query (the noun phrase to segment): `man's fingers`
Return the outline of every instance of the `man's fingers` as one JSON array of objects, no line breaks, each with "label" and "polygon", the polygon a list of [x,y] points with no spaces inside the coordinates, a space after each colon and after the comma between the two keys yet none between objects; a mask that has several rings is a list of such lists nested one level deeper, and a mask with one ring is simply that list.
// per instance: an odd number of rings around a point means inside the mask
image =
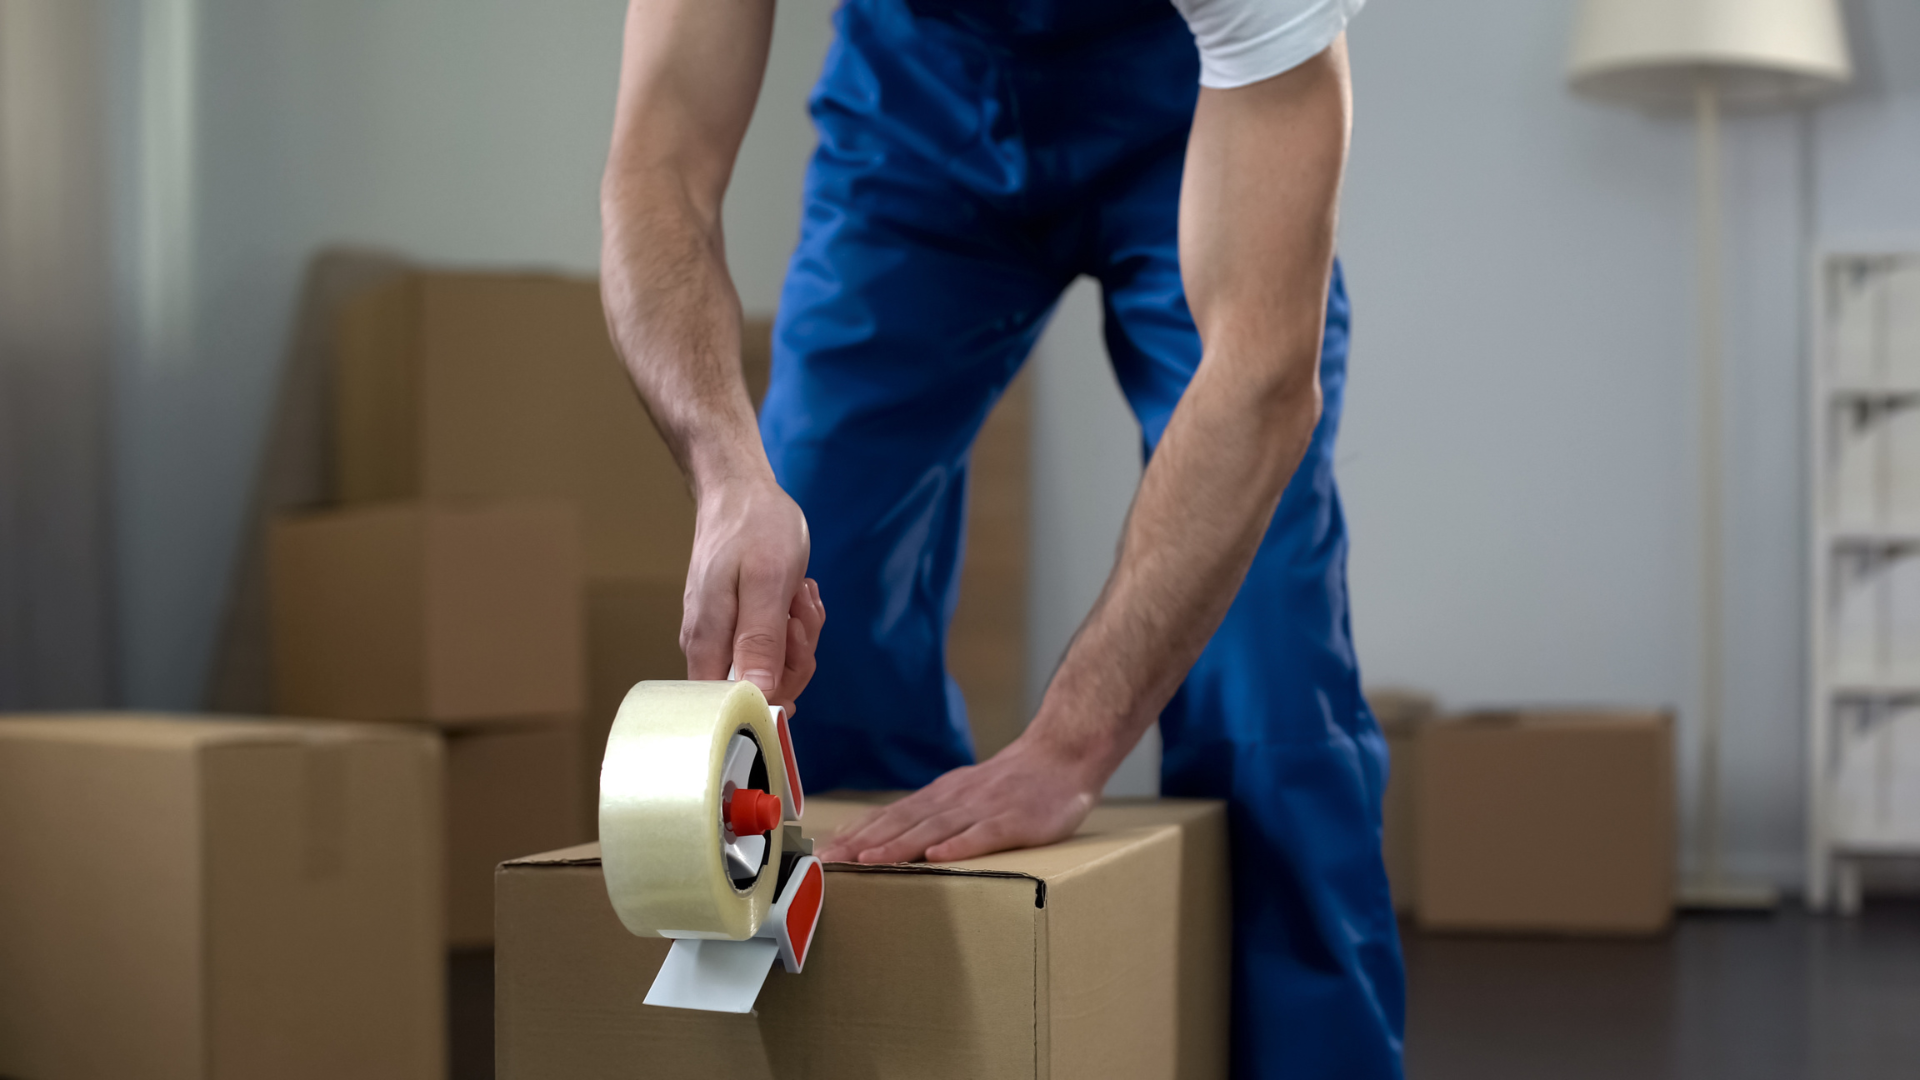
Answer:
[{"label": "man's fingers", "polygon": [[976,817],[968,808],[962,807],[947,810],[923,820],[892,840],[860,851],[855,860],[862,863],[885,863],[911,861],[927,854],[930,848],[963,832],[976,822]]},{"label": "man's fingers", "polygon": [[697,588],[691,581],[683,600],[684,610],[680,641],[681,648],[687,660],[688,678],[694,680],[717,680],[726,678],[734,659],[731,639],[737,600],[732,589]]},{"label": "man's fingers", "polygon": [[801,623],[810,647],[816,644],[825,620],[824,607],[820,599],[817,582],[810,578],[803,580],[789,612],[790,616]]},{"label": "man's fingers", "polygon": [[751,682],[764,693],[773,694],[776,690],[785,667],[785,651],[788,638],[787,626],[791,601],[798,584],[797,580],[790,580],[786,568],[761,560],[750,560],[742,564],[738,579],[738,619],[731,642],[732,664],[738,678]]},{"label": "man's fingers", "polygon": [[817,854],[822,861],[850,861],[853,853],[848,851],[849,841],[855,838],[865,829],[867,825],[881,814],[885,808],[876,808],[859,815],[822,844]]},{"label": "man's fingers", "polygon": [[951,862],[967,860],[1018,846],[1022,843],[1014,834],[1012,818],[1002,815],[976,823],[959,834],[927,848],[924,855],[929,862]]},{"label": "man's fingers", "polygon": [[929,797],[929,789],[922,790],[866,815],[851,828],[836,836],[832,848],[841,861],[855,861],[861,852],[888,843],[924,818],[936,812],[939,802]]},{"label": "man's fingers", "polygon": [[816,668],[813,642],[807,637],[805,628],[798,618],[790,618],[787,625],[788,639],[785,654],[785,667],[777,691],[768,697],[771,703],[786,705],[792,712],[794,702],[810,680]]}]

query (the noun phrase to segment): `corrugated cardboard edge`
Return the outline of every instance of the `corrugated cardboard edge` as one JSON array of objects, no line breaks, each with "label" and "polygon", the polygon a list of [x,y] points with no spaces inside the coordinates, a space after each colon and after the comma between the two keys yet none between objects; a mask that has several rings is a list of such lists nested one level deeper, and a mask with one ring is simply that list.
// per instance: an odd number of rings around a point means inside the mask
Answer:
[{"label": "corrugated cardboard edge", "polygon": [[[1031,873],[926,863],[865,864],[845,862],[826,862],[822,867],[829,872],[858,873],[895,873],[1018,879],[1032,880],[1036,887],[1035,907],[1044,909],[1045,904],[1046,880]],[[598,844],[590,844],[512,859],[501,864],[500,869],[517,868],[596,867],[602,865],[602,857],[597,853]],[[1127,849],[1122,848],[1094,862],[1104,861]]]},{"label": "corrugated cardboard edge", "polygon": [[0,722],[12,738],[28,737],[47,741],[178,747],[309,744],[352,741],[419,740],[430,733],[403,725],[379,725],[327,719],[239,715],[229,716],[190,713],[74,711],[0,714]]}]

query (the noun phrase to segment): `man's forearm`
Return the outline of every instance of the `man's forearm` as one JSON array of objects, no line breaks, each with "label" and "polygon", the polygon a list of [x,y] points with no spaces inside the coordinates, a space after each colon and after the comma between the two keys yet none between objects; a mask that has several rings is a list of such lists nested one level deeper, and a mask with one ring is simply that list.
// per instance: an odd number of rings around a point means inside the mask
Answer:
[{"label": "man's forearm", "polygon": [[1070,645],[1034,721],[1032,733],[1105,778],[1156,719],[1224,617],[1268,527],[1275,506],[1308,447],[1320,414],[1318,379],[1281,379],[1250,393],[1246,385],[1208,378],[1205,364],[1179,406],[1145,474],[1128,519],[1116,565],[1099,600]]},{"label": "man's forearm", "polygon": [[773,0],[629,0],[615,128],[602,187],[603,235],[602,290],[610,331],[650,414],[692,485],[697,509],[680,636],[691,680],[736,676],[754,683],[775,702],[789,707],[811,675],[814,642],[824,616],[817,591],[804,578],[810,548],[804,515],[773,479],[740,369],[740,305],[725,264],[720,205],[764,75],[774,16]]},{"label": "man's forearm", "polygon": [[602,290],[611,334],[654,421],[698,494],[703,486],[741,479],[771,479],[740,368],[740,305],[725,264],[717,208],[705,211],[688,193],[684,179],[661,169],[639,169],[610,175],[603,186],[604,241]]},{"label": "man's forearm", "polygon": [[1261,542],[1280,497],[1307,450],[1320,414],[1318,367],[1340,174],[1344,163],[1348,109],[1344,42],[1281,78],[1224,93],[1203,91],[1189,144],[1180,217],[1181,267],[1187,294],[1205,353],[1147,469],[1106,588],[1067,652],[1030,732],[1053,744],[1066,760],[1083,761],[1101,781],[1153,722],[1226,614]]},{"label": "man's forearm", "polygon": [[772,32],[773,0],[629,0],[614,131],[602,185],[602,292],[611,334],[655,422],[696,490],[741,477],[770,480],[739,365],[740,304],[725,264],[720,205],[758,93]]}]

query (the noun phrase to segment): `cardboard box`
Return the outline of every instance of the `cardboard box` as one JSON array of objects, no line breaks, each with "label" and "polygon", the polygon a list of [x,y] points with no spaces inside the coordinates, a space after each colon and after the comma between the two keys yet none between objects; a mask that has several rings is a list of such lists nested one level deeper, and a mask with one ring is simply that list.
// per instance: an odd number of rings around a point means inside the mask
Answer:
[{"label": "cardboard box", "polygon": [[447,927],[448,945],[454,949],[491,947],[494,939],[493,877],[496,866],[509,859],[577,843],[595,834],[578,818],[581,755],[577,725],[448,732],[445,746]]},{"label": "cardboard box", "polygon": [[0,717],[0,1075],[41,1080],[123,1077],[307,1080],[441,1080],[445,1053],[439,744],[429,733],[386,727],[99,714]]},{"label": "cardboard box", "polygon": [[1431,725],[1421,735],[1421,772],[1418,796],[1419,921],[1423,929],[1610,934],[1654,934],[1669,924],[1674,896],[1675,810],[1672,716],[1666,712],[1563,710],[1474,714]]},{"label": "cardboard box", "polygon": [[368,292],[342,307],[335,360],[335,466],[338,498],[350,503],[395,499],[563,497],[581,508],[585,565],[594,577],[684,576],[691,550],[694,508],[678,467],[650,421],[608,336],[596,281],[553,276],[433,272],[412,274]]},{"label": "cardboard box", "polygon": [[[1217,802],[1142,801],[1101,806],[1075,839],[1052,847],[1002,854],[945,867],[920,864],[858,869],[839,863],[829,869],[821,920],[803,974],[772,973],[751,1015],[708,1014],[641,1004],[670,942],[631,936],[620,926],[606,896],[596,845],[508,863],[498,874],[497,1071],[502,1080],[812,1076],[942,1078],[1213,1078],[1226,1076],[1229,917],[1225,815]],[[864,806],[817,798],[806,807],[809,830],[824,833]]]},{"label": "cardboard box", "polygon": [[686,662],[679,646],[683,585],[682,581],[600,580],[587,586],[588,704],[582,729],[580,818],[588,836],[597,834],[598,779],[606,744],[618,706],[632,686],[643,680],[675,680],[687,678]]},{"label": "cardboard box", "polygon": [[577,525],[573,510],[561,502],[526,502],[481,505],[395,503],[282,518],[269,531],[269,555],[275,712],[295,716],[469,724],[490,719],[522,724],[527,717],[577,717],[585,702],[584,619]]},{"label": "cardboard box", "polygon": [[969,460],[967,523],[959,601],[948,632],[947,667],[963,693],[977,757],[985,759],[1018,737],[1028,720],[1026,675],[1027,579],[1030,543],[1032,376],[1017,377],[985,421]]},{"label": "cardboard box", "polygon": [[1383,855],[1396,911],[1405,916],[1414,913],[1418,908],[1417,797],[1419,782],[1419,734],[1436,716],[1437,706],[1433,697],[1419,692],[1393,688],[1377,688],[1366,691],[1366,696],[1388,746],[1390,756],[1389,779],[1383,802]]}]

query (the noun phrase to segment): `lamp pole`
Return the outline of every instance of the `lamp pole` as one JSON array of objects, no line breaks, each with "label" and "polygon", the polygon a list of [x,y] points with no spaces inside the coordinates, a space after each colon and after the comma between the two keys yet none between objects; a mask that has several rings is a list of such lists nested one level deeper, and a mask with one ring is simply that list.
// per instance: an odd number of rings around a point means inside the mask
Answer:
[{"label": "lamp pole", "polygon": [[1776,105],[1805,100],[1846,85],[1853,75],[1839,0],[1581,0],[1568,76],[1576,93],[1642,106],[1683,105],[1690,89],[1696,126],[1697,272],[1700,489],[1699,758],[1696,771],[1693,874],[1680,891],[1683,905],[1705,908],[1765,908],[1777,902],[1773,888],[1729,882],[1723,862],[1721,775],[1725,704],[1725,584],[1722,212],[1721,112],[1723,104]]},{"label": "lamp pole", "polygon": [[1720,851],[1720,766],[1724,676],[1723,350],[1721,237],[1720,101],[1714,78],[1703,74],[1696,80],[1694,100],[1696,119],[1698,379],[1700,439],[1700,671],[1699,780],[1696,810],[1696,871],[1702,891],[1717,892],[1723,878]]},{"label": "lamp pole", "polygon": [[1714,75],[1703,72],[1694,83],[1696,141],[1698,370],[1700,445],[1700,702],[1698,787],[1696,792],[1694,876],[1681,890],[1681,905],[1698,909],[1766,909],[1777,905],[1777,891],[1766,884],[1728,881],[1723,863],[1721,775],[1725,699],[1724,404],[1723,398],[1724,324],[1722,237],[1721,97]]}]

